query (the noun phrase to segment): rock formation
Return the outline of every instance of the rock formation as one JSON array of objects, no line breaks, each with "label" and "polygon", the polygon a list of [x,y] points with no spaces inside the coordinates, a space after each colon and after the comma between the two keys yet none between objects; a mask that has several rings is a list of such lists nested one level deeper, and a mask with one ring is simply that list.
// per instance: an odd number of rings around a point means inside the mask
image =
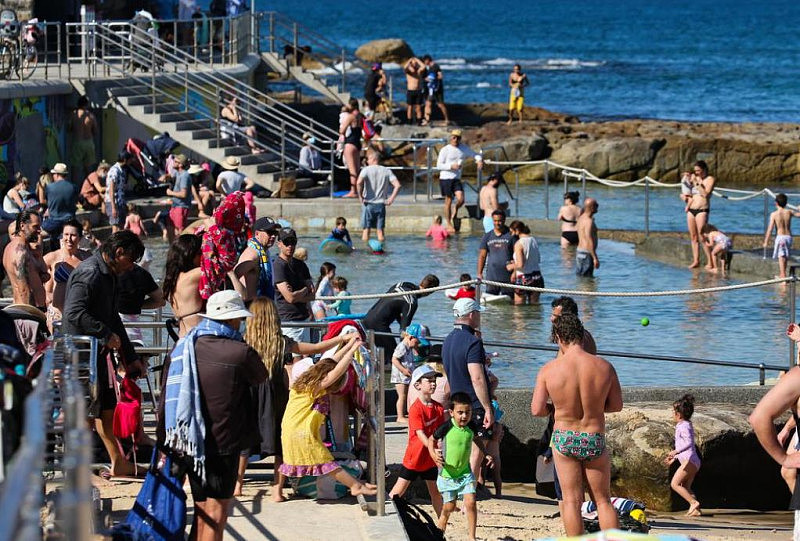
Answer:
[{"label": "rock formation", "polygon": [[368,42],[362,45],[356,50],[355,55],[362,60],[369,62],[392,62],[400,64],[404,63],[408,59],[415,55],[410,47],[403,39],[381,39]]}]

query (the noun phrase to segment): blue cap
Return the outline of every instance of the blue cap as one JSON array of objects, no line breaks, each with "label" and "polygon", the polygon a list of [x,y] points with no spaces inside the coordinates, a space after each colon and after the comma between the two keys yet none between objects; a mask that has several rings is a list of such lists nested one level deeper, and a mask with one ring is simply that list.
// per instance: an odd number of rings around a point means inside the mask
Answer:
[{"label": "blue cap", "polygon": [[426,338],[427,334],[427,330],[421,324],[417,323],[413,323],[404,330],[407,334],[419,340],[420,344],[424,346],[430,345],[430,342]]}]

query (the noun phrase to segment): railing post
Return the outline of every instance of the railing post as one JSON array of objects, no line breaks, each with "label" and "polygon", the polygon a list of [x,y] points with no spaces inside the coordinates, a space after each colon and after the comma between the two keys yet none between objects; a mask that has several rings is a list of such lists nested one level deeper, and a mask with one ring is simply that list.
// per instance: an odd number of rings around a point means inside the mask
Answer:
[{"label": "railing post", "polygon": [[644,226],[645,238],[649,238],[649,227],[650,193],[650,187],[649,178],[647,175],[645,178],[645,198],[644,221],[645,221]]},{"label": "railing post", "polygon": [[418,175],[417,161],[418,143],[414,142],[413,146],[413,150],[412,157],[413,155],[412,167],[413,165],[412,174],[412,191],[413,201],[417,203],[417,173]]},{"label": "railing post", "polygon": [[184,64],[184,112],[189,112],[188,80],[188,64]]},{"label": "railing post", "polygon": [[[377,408],[375,402],[375,390],[377,375],[382,369],[377,360],[378,353],[375,344],[375,337],[374,330],[367,330],[367,338],[373,361],[374,372],[367,380],[368,411],[367,414],[370,425],[369,430],[373,431],[375,427],[372,423],[373,418],[377,422]],[[368,438],[368,455],[367,471],[368,477],[371,483],[375,484],[377,479],[376,464],[376,445],[377,433]]]},{"label": "railing post", "polygon": [[294,65],[297,66],[299,65],[298,58],[298,45],[299,47],[298,38],[298,34],[297,23],[293,23],[293,49]]},{"label": "railing post", "polygon": [[256,45],[256,21],[255,4],[255,0],[251,0],[250,21],[250,53],[254,54],[258,53],[258,49]]},{"label": "railing post", "polygon": [[[797,273],[798,265],[791,265],[789,271],[789,275],[791,279],[789,283],[789,319],[792,324],[796,321],[796,295]],[[790,369],[797,364],[796,361],[796,345],[794,340],[789,339],[789,363],[788,365]]]},{"label": "railing post", "polygon": [[[769,216],[769,208],[768,199],[769,197],[766,191],[763,191],[763,227],[765,235],[766,235],[769,223],[768,214]],[[767,248],[765,246],[763,249],[763,258],[766,259]]]},{"label": "railing post", "polygon": [[426,145],[426,149],[427,165],[426,163],[427,171],[427,188],[428,202],[431,202],[432,192],[433,173],[432,170],[433,164],[432,155],[432,148],[430,145]]},{"label": "railing post", "polygon": [[378,431],[376,435],[377,451],[376,457],[377,461],[376,467],[377,487],[377,516],[385,516],[386,477],[385,474],[385,459],[386,455],[385,446],[385,380],[384,359],[385,351],[381,348],[377,355],[377,362],[378,368],[377,373],[378,393],[376,407],[376,418],[378,427]]},{"label": "railing post", "polygon": [[545,159],[544,166],[544,180],[545,188],[544,195],[545,217],[546,220],[549,220],[549,162]]},{"label": "railing post", "polygon": [[275,13],[270,11],[269,18],[269,49],[270,53],[275,53]]},{"label": "railing post", "polygon": [[765,367],[764,363],[760,363],[759,366],[759,385],[761,386],[765,385]]},{"label": "railing post", "polygon": [[285,167],[286,145],[286,125],[285,121],[281,121],[281,174],[285,176]]},{"label": "railing post", "polygon": [[581,192],[585,200],[586,194],[586,171],[584,168],[581,172]]},{"label": "railing post", "polygon": [[330,144],[331,145],[330,150],[330,199],[334,199],[334,188],[335,180],[334,176],[335,170],[335,163],[336,141],[332,140]]}]

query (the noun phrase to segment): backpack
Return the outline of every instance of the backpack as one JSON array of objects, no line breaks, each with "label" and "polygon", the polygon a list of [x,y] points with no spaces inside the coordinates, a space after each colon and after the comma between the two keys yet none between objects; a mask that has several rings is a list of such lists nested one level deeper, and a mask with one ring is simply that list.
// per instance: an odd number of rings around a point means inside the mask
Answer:
[{"label": "backpack", "polygon": [[374,126],[371,120],[365,116],[362,119],[362,135],[365,140],[369,140],[376,135],[376,131]]},{"label": "backpack", "polygon": [[398,514],[400,517],[407,534],[409,541],[445,541],[444,533],[440,530],[429,514],[420,507],[411,503],[399,495],[395,495],[392,499]]}]

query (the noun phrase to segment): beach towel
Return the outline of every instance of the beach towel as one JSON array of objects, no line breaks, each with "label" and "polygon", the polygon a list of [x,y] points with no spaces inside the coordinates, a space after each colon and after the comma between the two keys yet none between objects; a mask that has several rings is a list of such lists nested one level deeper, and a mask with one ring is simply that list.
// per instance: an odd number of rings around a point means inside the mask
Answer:
[{"label": "beach towel", "polygon": [[242,192],[235,192],[228,195],[214,212],[215,223],[204,233],[202,242],[201,275],[199,285],[199,291],[202,298],[207,300],[213,293],[224,290],[226,274],[231,271],[237,262],[239,242],[244,233],[246,224],[245,211],[245,203]]},{"label": "beach towel", "polygon": [[166,445],[176,451],[185,453],[193,458],[195,471],[205,482],[204,458],[204,441],[206,433],[202,409],[195,351],[195,341],[202,336],[220,336],[241,342],[242,338],[240,333],[219,322],[204,318],[201,322],[180,339],[171,353],[171,360],[165,390],[165,401],[164,410],[166,437]]}]

